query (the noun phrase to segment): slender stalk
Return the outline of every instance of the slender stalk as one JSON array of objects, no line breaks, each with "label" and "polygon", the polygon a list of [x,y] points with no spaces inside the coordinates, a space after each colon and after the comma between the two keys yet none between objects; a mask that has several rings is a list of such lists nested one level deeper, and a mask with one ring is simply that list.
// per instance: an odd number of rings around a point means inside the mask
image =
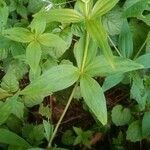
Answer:
[{"label": "slender stalk", "polygon": [[134,58],[135,60],[137,58],[143,49],[146,44],[146,43],[148,39],[147,37],[146,39],[138,51]]},{"label": "slender stalk", "polygon": [[78,85],[78,82],[77,82],[74,88],[73,89],[73,90],[70,96],[66,106],[57,124],[52,135],[48,144],[48,149],[51,148],[52,144],[52,142],[55,136],[62,121],[68,109],[73,98],[75,92]]},{"label": "slender stalk", "polygon": [[83,60],[81,68],[81,73],[83,73],[86,61],[88,52],[89,41],[90,37],[88,33],[86,33],[85,49],[84,52]]},{"label": "slender stalk", "polygon": [[108,38],[111,43],[120,57],[123,57],[119,50],[115,45],[111,38],[108,36]]}]

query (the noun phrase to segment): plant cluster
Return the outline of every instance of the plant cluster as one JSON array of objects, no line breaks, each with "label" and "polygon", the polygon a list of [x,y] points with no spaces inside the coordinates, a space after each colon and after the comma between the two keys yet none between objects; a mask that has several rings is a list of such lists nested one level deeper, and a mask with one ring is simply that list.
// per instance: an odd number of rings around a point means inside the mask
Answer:
[{"label": "plant cluster", "polygon": [[[74,127],[64,132],[61,138],[61,142],[65,145],[72,145],[92,149],[92,139],[95,133],[98,132],[105,134],[109,133],[112,124],[120,127],[118,137],[112,140],[112,145],[116,145],[114,149],[123,149],[124,137],[129,141],[136,142],[149,139],[150,135],[150,77],[149,73],[150,63],[150,0],[75,0],[77,1],[62,0],[0,0],[0,101],[0,148],[11,150],[25,150],[60,149],[64,149],[59,145],[55,144],[54,139],[73,99],[84,105],[84,109],[92,115],[95,121],[96,130],[94,127],[86,131],[82,130],[81,127]],[[44,104],[45,98],[51,96],[57,96],[59,92],[65,89],[70,92],[69,100],[66,95],[65,107],[62,112],[56,125],[53,123],[52,116],[53,111],[50,106]],[[127,104],[118,104],[114,106],[112,110],[108,109],[107,104],[107,98],[104,93],[110,90],[114,87],[124,85],[130,89],[129,96],[126,100]],[[32,109],[36,107],[39,109],[37,113],[41,115],[42,121],[38,122],[30,123],[29,117]],[[103,84],[99,82],[98,78],[104,78]]]}]

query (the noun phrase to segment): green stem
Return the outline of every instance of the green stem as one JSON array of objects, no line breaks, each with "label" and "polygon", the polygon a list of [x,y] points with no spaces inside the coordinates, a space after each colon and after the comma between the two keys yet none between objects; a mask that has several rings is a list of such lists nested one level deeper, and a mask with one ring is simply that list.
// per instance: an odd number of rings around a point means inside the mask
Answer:
[{"label": "green stem", "polygon": [[77,82],[74,88],[73,89],[73,90],[70,96],[66,106],[57,124],[52,135],[48,144],[48,149],[51,148],[53,140],[54,139],[60,125],[69,107],[73,98],[75,92],[78,85],[78,82]]},{"label": "green stem", "polygon": [[84,52],[83,60],[81,68],[81,73],[83,73],[86,61],[88,52],[89,41],[90,37],[88,33],[86,33],[85,49]]},{"label": "green stem", "polygon": [[111,38],[108,36],[108,38],[111,43],[120,57],[123,57],[119,50],[115,45]]},{"label": "green stem", "polygon": [[148,39],[147,37],[146,39],[138,51],[134,58],[135,60],[137,58],[143,49],[146,44],[146,43]]}]

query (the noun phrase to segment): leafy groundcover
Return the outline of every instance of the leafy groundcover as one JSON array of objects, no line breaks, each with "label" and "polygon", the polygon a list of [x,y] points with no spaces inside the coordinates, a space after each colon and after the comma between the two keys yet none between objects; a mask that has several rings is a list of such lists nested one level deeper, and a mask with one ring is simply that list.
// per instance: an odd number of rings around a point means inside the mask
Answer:
[{"label": "leafy groundcover", "polygon": [[150,146],[150,45],[150,0],[0,0],[0,150],[7,150],[89,150],[87,149],[96,150],[149,150]]}]

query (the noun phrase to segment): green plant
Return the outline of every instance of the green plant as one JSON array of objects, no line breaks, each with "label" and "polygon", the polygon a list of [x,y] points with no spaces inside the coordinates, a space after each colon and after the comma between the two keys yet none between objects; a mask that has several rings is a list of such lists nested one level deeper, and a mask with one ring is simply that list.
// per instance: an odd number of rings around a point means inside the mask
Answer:
[{"label": "green plant", "polygon": [[[0,142],[9,145],[9,149],[21,148],[22,149],[40,147],[45,138],[48,144],[47,149],[54,147],[52,143],[55,137],[59,127],[69,107],[76,92],[79,88],[85,103],[97,122],[101,122],[102,125],[106,125],[108,121],[106,100],[104,92],[126,79],[126,82],[131,84],[131,97],[137,101],[140,120],[132,119],[131,115],[133,111],[128,108],[124,108],[120,105],[115,107],[112,112],[112,119],[116,126],[129,124],[131,122],[127,132],[127,139],[134,141],[138,141],[149,136],[148,129],[149,131],[149,104],[148,100],[149,96],[149,84],[148,86],[149,77],[144,77],[150,66],[149,57],[150,59],[149,49],[150,37],[148,33],[149,29],[149,13],[143,16],[143,12],[149,10],[149,0],[143,0],[135,2],[130,2],[126,0],[123,6],[121,1],[117,0],[78,0],[74,3],[74,7],[65,8],[65,4],[71,3],[68,1],[54,1],[14,0],[0,0],[0,58],[1,62],[0,69],[5,72],[1,80],[0,89],[0,119],[1,131]],[[58,91],[71,87],[72,91],[62,114],[54,129],[51,120],[51,110],[42,104],[44,98]],[[39,112],[44,118],[42,124],[36,125],[29,124],[27,119],[30,107],[40,104]],[[16,132],[15,127],[19,119],[22,123],[22,131],[19,131],[20,138],[16,133],[12,132],[6,124],[12,116],[15,118],[14,132]],[[87,146],[89,133],[84,132],[79,128],[74,128],[78,136],[75,140],[80,139],[77,143],[81,143]],[[138,30],[137,20],[132,19],[133,17],[142,21],[147,25],[142,25],[147,35],[143,35],[130,29]],[[98,77],[106,77],[102,87],[96,79]],[[25,77],[29,77],[27,85],[22,87],[21,80]],[[144,39],[143,44],[139,44],[136,39],[142,37]],[[113,26],[114,17],[117,13],[116,22],[116,26]],[[142,51],[146,44],[146,49],[145,53],[141,55]],[[86,137],[82,139],[80,135],[85,133]],[[133,130],[137,134],[131,138]],[[7,139],[10,134],[10,143]],[[142,116],[142,129],[140,127]],[[74,46],[72,40],[76,40]],[[118,42],[115,43],[116,38],[118,38]],[[127,20],[131,18],[131,23]],[[32,6],[35,1],[35,7]],[[115,118],[117,113],[119,117]],[[71,51],[73,48],[73,54]]]}]

